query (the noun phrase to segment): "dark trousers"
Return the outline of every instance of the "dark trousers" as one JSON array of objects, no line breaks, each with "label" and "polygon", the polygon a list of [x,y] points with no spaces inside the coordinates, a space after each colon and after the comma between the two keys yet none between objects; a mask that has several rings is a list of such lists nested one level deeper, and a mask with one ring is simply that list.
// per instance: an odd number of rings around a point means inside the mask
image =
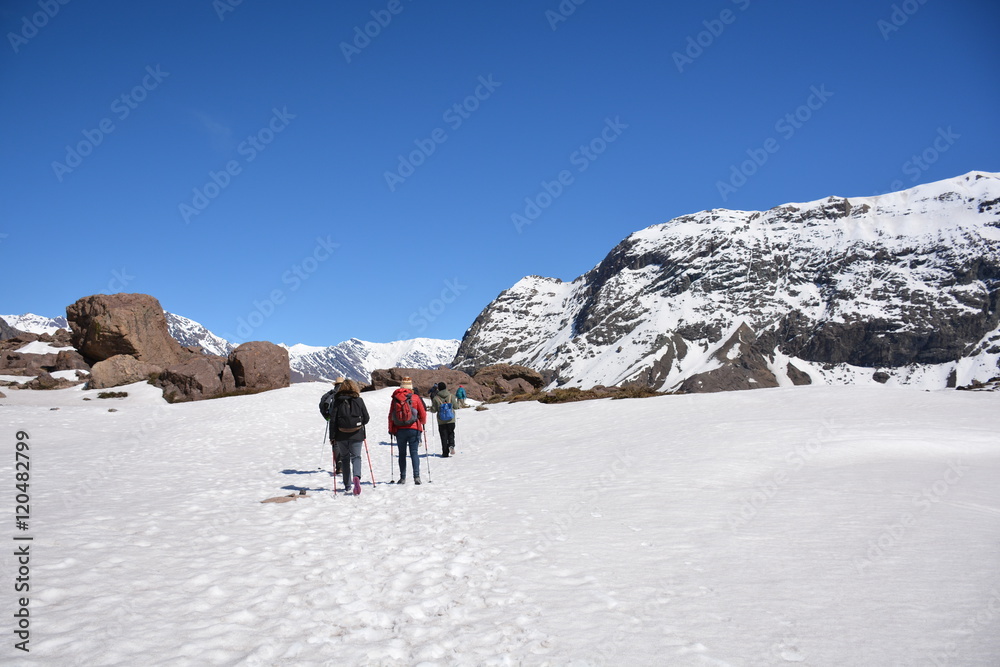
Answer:
[{"label": "dark trousers", "polygon": [[450,423],[440,423],[438,424],[443,456],[449,456],[450,448],[455,446],[455,432],[456,422]]}]

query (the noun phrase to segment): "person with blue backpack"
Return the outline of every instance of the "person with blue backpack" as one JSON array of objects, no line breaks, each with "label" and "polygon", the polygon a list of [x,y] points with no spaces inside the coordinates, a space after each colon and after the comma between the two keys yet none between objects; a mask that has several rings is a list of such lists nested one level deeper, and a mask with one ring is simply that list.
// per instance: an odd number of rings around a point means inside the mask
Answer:
[{"label": "person with blue backpack", "polygon": [[441,457],[446,458],[455,454],[455,440],[456,418],[455,412],[456,400],[443,381],[437,384],[438,390],[432,401],[431,409],[437,416],[437,423],[441,441],[442,451]]}]

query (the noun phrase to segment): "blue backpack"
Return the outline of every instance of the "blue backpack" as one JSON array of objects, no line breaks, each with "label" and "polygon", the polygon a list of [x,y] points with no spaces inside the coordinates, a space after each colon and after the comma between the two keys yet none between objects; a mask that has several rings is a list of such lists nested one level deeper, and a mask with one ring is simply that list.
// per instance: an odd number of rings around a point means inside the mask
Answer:
[{"label": "blue backpack", "polygon": [[447,402],[440,405],[438,415],[440,420],[445,422],[453,420],[455,418],[455,414],[451,402]]}]

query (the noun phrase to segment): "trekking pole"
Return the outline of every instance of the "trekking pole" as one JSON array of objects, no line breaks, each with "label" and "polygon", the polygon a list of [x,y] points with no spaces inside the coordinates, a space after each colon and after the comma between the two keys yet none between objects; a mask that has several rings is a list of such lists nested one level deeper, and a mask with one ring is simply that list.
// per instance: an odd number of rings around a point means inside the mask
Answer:
[{"label": "trekking pole", "polygon": [[[325,443],[327,440],[327,434],[329,426],[329,422],[327,421],[324,427],[324,431],[322,443]],[[321,464],[318,469],[322,471],[322,464]]]},{"label": "trekking pole", "polygon": [[427,465],[427,471],[428,483],[432,483],[432,479],[430,467],[430,458],[428,450],[427,443],[426,430],[425,432],[424,442],[425,446],[425,457]]},{"label": "trekking pole", "polygon": [[373,489],[376,485],[376,481],[374,476],[372,464],[370,454],[367,443],[367,439],[365,439],[364,442],[365,449],[369,464],[371,477],[372,479]]}]

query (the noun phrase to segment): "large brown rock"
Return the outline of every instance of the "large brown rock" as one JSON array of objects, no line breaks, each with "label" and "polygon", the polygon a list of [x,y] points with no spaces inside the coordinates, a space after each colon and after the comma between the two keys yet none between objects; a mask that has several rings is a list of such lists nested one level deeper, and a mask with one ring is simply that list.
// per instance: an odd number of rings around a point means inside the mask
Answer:
[{"label": "large brown rock", "polygon": [[91,371],[90,365],[86,363],[85,359],[76,350],[62,350],[56,354],[55,366],[55,370],[59,371],[64,370],[78,370]]},{"label": "large brown rock", "polygon": [[89,295],[67,307],[67,317],[72,332],[71,343],[91,364],[122,354],[131,356],[141,361],[165,367],[189,358],[191,354],[170,336],[164,312],[158,300],[151,296],[142,294]]},{"label": "large brown rock", "polygon": [[163,370],[155,383],[164,389],[164,398],[171,403],[184,401],[201,400],[234,391],[237,387],[232,372],[225,358],[213,355],[201,355],[171,366]]},{"label": "large brown rock", "polygon": [[101,389],[119,386],[148,380],[151,375],[159,373],[163,370],[160,366],[141,361],[129,355],[116,355],[108,359],[95,363],[91,370],[91,375],[88,385],[89,389]]},{"label": "large brown rock", "polygon": [[46,390],[61,389],[71,387],[80,384],[81,380],[69,380],[62,378],[55,378],[46,371],[42,370],[34,379],[24,384],[22,388],[34,390]]},{"label": "large brown rock", "polygon": [[242,344],[230,353],[228,360],[237,388],[244,388],[254,391],[263,391],[290,386],[290,376],[289,355],[285,348],[266,341],[253,341]]},{"label": "large brown rock", "polygon": [[400,386],[404,377],[410,377],[416,392],[422,396],[428,396],[431,385],[444,381],[450,390],[456,389],[460,384],[466,388],[467,397],[473,400],[482,401],[492,395],[491,390],[478,384],[467,374],[461,371],[443,368],[436,369],[399,368],[383,369],[378,369],[372,372],[372,383],[375,389],[389,387]]},{"label": "large brown rock", "polygon": [[493,394],[511,395],[516,394],[531,393],[540,389],[546,384],[541,374],[529,368],[519,365],[501,364],[482,367],[475,374],[473,378],[476,383],[492,390]]}]

